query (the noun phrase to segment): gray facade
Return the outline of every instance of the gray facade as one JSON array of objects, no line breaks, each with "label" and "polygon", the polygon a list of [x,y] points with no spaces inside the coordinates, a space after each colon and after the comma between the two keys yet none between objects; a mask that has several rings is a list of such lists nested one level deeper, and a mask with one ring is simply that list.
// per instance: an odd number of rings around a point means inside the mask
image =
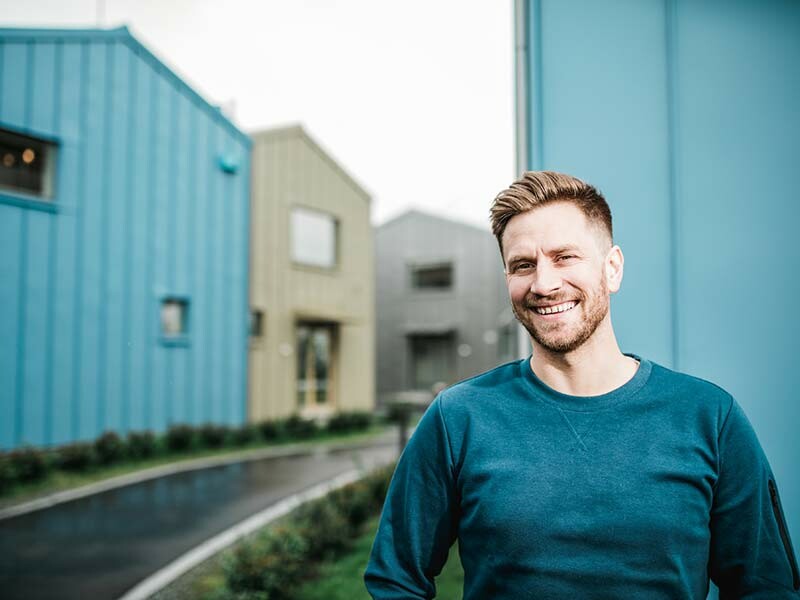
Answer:
[{"label": "gray facade", "polygon": [[472,226],[412,210],[376,228],[377,372],[378,401],[382,405],[400,391],[429,391],[477,374],[516,357],[518,328],[511,312],[497,244],[491,233]]}]

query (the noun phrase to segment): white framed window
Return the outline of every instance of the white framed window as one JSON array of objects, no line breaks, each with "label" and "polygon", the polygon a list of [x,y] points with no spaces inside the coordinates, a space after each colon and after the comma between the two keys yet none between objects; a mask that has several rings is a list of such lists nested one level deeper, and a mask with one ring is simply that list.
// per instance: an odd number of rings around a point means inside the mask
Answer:
[{"label": "white framed window", "polygon": [[51,200],[54,196],[56,145],[48,141],[13,132],[5,129],[0,129],[0,191],[9,191],[36,197],[38,199]]},{"label": "white framed window", "polygon": [[332,268],[336,266],[338,258],[338,220],[332,215],[319,211],[302,207],[293,207],[291,212],[290,234],[291,240],[291,258],[294,263],[310,266],[325,268]]},{"label": "white framed window", "polygon": [[188,299],[184,298],[167,297],[162,299],[161,304],[160,318],[161,322],[161,335],[165,338],[172,338],[183,337],[188,334],[189,303]]}]

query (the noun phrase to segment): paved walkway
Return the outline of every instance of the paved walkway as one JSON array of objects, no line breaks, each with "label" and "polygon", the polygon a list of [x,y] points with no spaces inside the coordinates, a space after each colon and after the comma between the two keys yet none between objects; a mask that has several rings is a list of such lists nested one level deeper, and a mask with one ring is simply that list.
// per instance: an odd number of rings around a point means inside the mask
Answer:
[{"label": "paved walkway", "polygon": [[290,456],[278,456],[181,472],[113,489],[0,521],[0,595],[7,599],[69,598],[116,599],[140,581],[201,543],[260,511],[319,483],[357,468],[368,469],[396,458],[396,433],[356,447],[335,448],[325,446],[309,449]]}]

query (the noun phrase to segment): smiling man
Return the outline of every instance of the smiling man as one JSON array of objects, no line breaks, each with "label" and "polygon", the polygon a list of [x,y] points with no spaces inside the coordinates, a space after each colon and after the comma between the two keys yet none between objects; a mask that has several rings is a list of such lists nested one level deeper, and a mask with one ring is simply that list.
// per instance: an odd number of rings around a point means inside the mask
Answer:
[{"label": "smiling man", "polygon": [[708,382],[672,371],[618,348],[610,316],[610,297],[622,284],[624,257],[613,241],[611,213],[603,196],[593,187],[573,177],[553,172],[529,172],[496,197],[491,211],[493,231],[499,242],[513,311],[530,335],[533,352],[529,358],[502,366],[442,391],[426,412],[401,457],[391,483],[364,581],[374,599],[434,598],[435,579],[456,539],[464,571],[464,599],[705,599],[711,578],[719,588],[721,598],[798,599],[800,578],[771,469],[741,408],[727,392]]}]

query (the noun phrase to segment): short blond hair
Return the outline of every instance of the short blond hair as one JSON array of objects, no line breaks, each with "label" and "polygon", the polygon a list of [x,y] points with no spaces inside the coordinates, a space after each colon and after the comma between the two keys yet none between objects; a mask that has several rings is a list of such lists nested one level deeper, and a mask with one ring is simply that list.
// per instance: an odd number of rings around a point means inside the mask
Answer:
[{"label": "short blond hair", "polygon": [[610,240],[613,240],[613,232],[611,211],[603,195],[593,186],[573,176],[552,171],[525,171],[520,178],[496,196],[490,210],[491,229],[497,240],[502,254],[502,236],[508,223],[512,217],[552,202],[566,201],[575,204],[585,215],[590,223],[597,225],[608,234]]}]

